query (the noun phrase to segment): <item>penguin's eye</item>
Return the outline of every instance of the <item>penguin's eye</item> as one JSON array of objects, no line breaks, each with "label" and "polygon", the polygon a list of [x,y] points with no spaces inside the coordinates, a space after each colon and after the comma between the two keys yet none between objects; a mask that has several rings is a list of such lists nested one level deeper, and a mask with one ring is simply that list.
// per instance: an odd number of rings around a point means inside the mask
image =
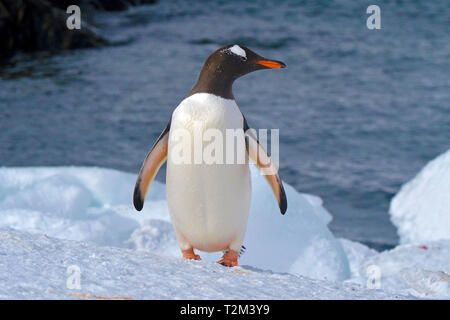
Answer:
[{"label": "penguin's eye", "polygon": [[247,57],[241,56],[239,56],[240,60],[243,61],[247,61]]}]

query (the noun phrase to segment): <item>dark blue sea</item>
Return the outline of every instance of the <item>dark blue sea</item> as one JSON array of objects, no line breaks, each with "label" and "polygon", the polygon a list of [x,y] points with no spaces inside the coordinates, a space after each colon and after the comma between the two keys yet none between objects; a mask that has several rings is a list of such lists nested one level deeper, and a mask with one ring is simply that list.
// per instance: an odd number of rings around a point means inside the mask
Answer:
[{"label": "dark blue sea", "polygon": [[[399,241],[388,214],[390,200],[404,183],[410,179],[430,160],[450,148],[450,1],[223,1],[160,1],[157,5],[136,7],[124,12],[100,13],[90,18],[97,31],[112,41],[112,45],[98,49],[76,50],[55,55],[46,53],[18,55],[0,69],[0,166],[100,166],[136,173],[146,153],[167,122],[173,110],[193,86],[204,61],[211,52],[224,44],[242,44],[266,57],[284,61],[289,68],[254,73],[239,79],[233,89],[238,103],[252,128],[280,128],[280,173],[282,178],[301,192],[319,195],[335,219],[330,226],[335,235],[363,242],[377,249],[389,248]],[[366,9],[372,3],[381,7],[381,30],[368,30]],[[157,179],[164,180],[164,172],[159,172]]]}]

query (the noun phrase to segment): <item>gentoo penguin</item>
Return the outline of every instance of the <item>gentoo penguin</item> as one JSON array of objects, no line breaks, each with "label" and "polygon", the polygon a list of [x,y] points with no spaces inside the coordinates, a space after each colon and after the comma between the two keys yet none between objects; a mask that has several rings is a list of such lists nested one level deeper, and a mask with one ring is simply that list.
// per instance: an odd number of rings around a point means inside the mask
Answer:
[{"label": "gentoo penguin", "polygon": [[[263,58],[246,47],[235,45],[227,45],[217,50],[209,56],[204,64],[196,83],[187,96],[175,109],[167,125],[147,155],[140,170],[135,186],[133,198],[134,206],[138,211],[142,210],[147,191],[158,170],[167,158],[166,183],[166,192],[170,216],[183,258],[199,260],[199,256],[194,253],[194,249],[207,252],[224,251],[223,258],[217,262],[228,267],[236,266],[245,233],[250,208],[251,192],[251,184],[248,162],[235,160],[240,156],[237,146],[241,143],[246,159],[250,158],[261,170],[266,169],[265,177],[273,192],[282,214],[287,210],[287,201],[282,182],[275,167],[255,136],[251,134],[247,122],[236,103],[232,90],[233,82],[238,78],[253,71],[287,67],[283,62]],[[193,137],[200,134],[205,141],[208,130],[226,138],[227,129],[240,130],[246,135],[237,134],[231,138],[237,140],[235,146],[227,150],[224,142],[217,144],[224,149],[223,160],[232,152],[233,162],[216,160],[212,163],[198,157],[206,149],[198,149]],[[179,160],[184,156],[184,161]]]}]

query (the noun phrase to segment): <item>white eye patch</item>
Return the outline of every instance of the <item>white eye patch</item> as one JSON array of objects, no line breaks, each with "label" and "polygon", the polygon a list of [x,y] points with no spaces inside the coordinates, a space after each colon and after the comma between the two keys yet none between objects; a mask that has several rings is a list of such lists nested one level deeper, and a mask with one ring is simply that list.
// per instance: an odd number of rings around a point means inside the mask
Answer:
[{"label": "white eye patch", "polygon": [[246,59],[246,54],[245,50],[240,47],[241,46],[235,45],[231,47],[224,50],[224,52],[229,53],[231,52],[232,53],[236,55]]}]

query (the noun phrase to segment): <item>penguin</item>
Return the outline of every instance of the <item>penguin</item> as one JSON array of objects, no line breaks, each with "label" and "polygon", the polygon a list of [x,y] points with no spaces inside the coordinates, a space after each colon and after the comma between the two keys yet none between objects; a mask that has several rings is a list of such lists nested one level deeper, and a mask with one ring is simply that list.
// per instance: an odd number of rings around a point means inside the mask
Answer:
[{"label": "penguin", "polygon": [[[217,263],[230,267],[238,266],[238,259],[245,233],[250,209],[251,193],[251,181],[248,161],[219,162],[207,163],[205,159],[195,160],[195,140],[192,144],[192,137],[199,133],[204,135],[210,128],[225,137],[227,130],[242,130],[243,135],[235,134],[236,145],[223,153],[236,152],[239,159],[239,144],[244,146],[245,159],[250,158],[260,170],[265,170],[265,177],[277,201],[281,214],[287,211],[287,200],[282,181],[269,157],[250,128],[244,116],[236,103],[232,90],[233,81],[256,70],[286,68],[283,62],[264,58],[244,46],[234,44],[222,47],[211,54],[205,62],[196,83],[185,98],[175,109],[168,123],[146,156],[137,178],[133,196],[135,210],[141,211],[149,186],[160,168],[167,159],[166,182],[166,193],[170,217],[183,258],[187,259],[200,260],[200,256],[193,249],[208,252],[223,251],[223,256]],[[180,158],[183,153],[188,161],[181,162]]]}]

